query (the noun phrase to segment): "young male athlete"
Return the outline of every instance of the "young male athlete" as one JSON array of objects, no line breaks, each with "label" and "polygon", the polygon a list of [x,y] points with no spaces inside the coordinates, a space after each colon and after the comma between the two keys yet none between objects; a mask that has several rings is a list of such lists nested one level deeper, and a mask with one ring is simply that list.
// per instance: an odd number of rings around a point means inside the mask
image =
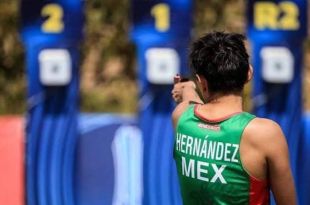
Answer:
[{"label": "young male athlete", "polygon": [[[242,91],[244,86],[252,77],[253,72],[249,62],[249,58],[244,45],[244,36],[239,34],[216,32],[212,32],[204,36],[193,43],[190,54],[190,64],[197,78],[197,89],[193,81],[176,83],[172,92],[174,100],[179,102],[172,115],[176,133],[174,155],[177,167],[182,197],[184,205],[233,205],[237,204],[262,205],[269,204],[269,190],[273,192],[277,205],[292,205],[296,204],[294,184],[290,168],[287,143],[279,125],[268,119],[260,118],[243,111]],[[200,91],[203,100],[197,95],[196,90]]]}]

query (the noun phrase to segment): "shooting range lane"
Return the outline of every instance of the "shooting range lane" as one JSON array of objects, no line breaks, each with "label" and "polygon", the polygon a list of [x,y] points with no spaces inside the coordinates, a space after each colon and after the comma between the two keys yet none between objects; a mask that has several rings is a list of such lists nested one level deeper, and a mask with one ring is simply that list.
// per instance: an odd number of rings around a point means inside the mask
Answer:
[{"label": "shooting range lane", "polygon": [[[303,63],[303,45],[304,41],[307,36],[308,6],[308,2],[303,0],[275,1],[270,1],[248,0],[247,9],[247,16],[248,20],[247,31],[251,43],[252,51],[252,62],[254,70],[253,103],[254,107],[253,112],[259,117],[263,117],[271,119],[279,123],[287,139],[290,157],[291,166],[298,193],[299,200],[298,204],[309,204],[310,202],[303,194],[303,186],[300,178],[309,179],[304,171],[306,167],[300,159],[305,157],[302,151],[308,143],[302,144],[301,142],[307,142],[307,137],[303,121],[302,83]],[[273,200],[271,204],[276,204]]]},{"label": "shooting range lane", "polygon": [[22,0],[20,6],[22,26],[21,27],[21,34],[26,52],[26,61],[28,84],[27,106],[28,110],[27,115],[26,144],[26,198],[27,204],[36,205],[56,205],[61,204],[74,205],[74,186],[73,182],[74,172],[74,154],[78,132],[78,127],[77,123],[78,111],[79,81],[79,46],[83,36],[84,14],[84,1],[65,0],[49,1]]}]

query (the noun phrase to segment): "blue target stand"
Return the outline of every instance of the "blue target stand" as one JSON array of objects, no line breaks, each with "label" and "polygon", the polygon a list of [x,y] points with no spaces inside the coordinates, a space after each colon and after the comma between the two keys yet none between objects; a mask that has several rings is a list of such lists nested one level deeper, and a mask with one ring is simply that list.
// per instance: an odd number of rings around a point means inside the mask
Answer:
[{"label": "blue target stand", "polygon": [[132,0],[131,15],[132,13],[132,28],[131,37],[136,45],[139,83],[139,111],[138,124],[142,132],[144,148],[143,155],[143,204],[149,205],[170,204],[182,204],[179,191],[179,187],[175,165],[173,158],[173,147],[174,141],[173,130],[171,120],[171,113],[175,106],[171,96],[171,92],[173,83],[173,79],[176,74],[185,75],[188,71],[187,58],[187,54],[192,24],[192,0],[154,0],[150,1],[140,0]]},{"label": "blue target stand", "polygon": [[308,193],[310,189],[310,167],[304,164],[305,162],[301,160],[306,158],[309,154],[310,147],[308,142],[310,138],[309,131],[309,120],[305,119],[302,101],[303,43],[307,35],[307,1],[301,0],[285,0],[269,1],[249,0],[247,9],[248,19],[248,35],[251,43],[252,51],[252,62],[254,69],[253,96],[253,102],[254,112],[257,116],[272,119],[279,123],[282,128],[287,139],[290,153],[291,165],[297,189],[299,204],[310,204]]},{"label": "blue target stand", "polygon": [[79,63],[79,44],[82,39],[82,31],[84,19],[83,14],[83,1],[71,0],[54,0],[47,1],[21,0],[21,16],[22,24],[21,33],[26,52],[26,62],[28,81],[26,137],[26,157],[25,161],[26,183],[26,204],[31,205],[59,205],[63,204],[67,205],[71,205],[75,204],[74,193],[74,156],[76,142],[78,134],[78,99],[79,77],[78,73]]}]

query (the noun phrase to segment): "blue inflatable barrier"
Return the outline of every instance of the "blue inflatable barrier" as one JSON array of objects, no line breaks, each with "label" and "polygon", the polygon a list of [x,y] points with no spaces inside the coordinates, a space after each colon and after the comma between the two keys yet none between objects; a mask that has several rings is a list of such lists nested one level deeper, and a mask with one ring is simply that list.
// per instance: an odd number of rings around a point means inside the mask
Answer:
[{"label": "blue inflatable barrier", "polygon": [[79,124],[80,136],[77,144],[75,160],[75,188],[76,204],[81,205],[120,205],[124,204],[131,205],[136,205],[141,204],[142,198],[142,169],[143,143],[141,133],[137,127],[136,118],[129,116],[114,115],[104,114],[83,114],[80,118]]}]

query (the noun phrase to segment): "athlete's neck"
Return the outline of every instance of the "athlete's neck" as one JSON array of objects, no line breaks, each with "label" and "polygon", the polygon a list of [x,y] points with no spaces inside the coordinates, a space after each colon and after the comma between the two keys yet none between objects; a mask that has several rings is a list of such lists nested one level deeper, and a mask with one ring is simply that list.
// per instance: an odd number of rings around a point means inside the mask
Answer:
[{"label": "athlete's neck", "polygon": [[243,101],[241,95],[230,94],[228,95],[213,95],[209,97],[207,103],[201,106],[201,111],[206,114],[210,115],[210,114],[215,116],[213,117],[221,117],[221,115],[228,115],[234,113],[242,112],[243,110]]}]

